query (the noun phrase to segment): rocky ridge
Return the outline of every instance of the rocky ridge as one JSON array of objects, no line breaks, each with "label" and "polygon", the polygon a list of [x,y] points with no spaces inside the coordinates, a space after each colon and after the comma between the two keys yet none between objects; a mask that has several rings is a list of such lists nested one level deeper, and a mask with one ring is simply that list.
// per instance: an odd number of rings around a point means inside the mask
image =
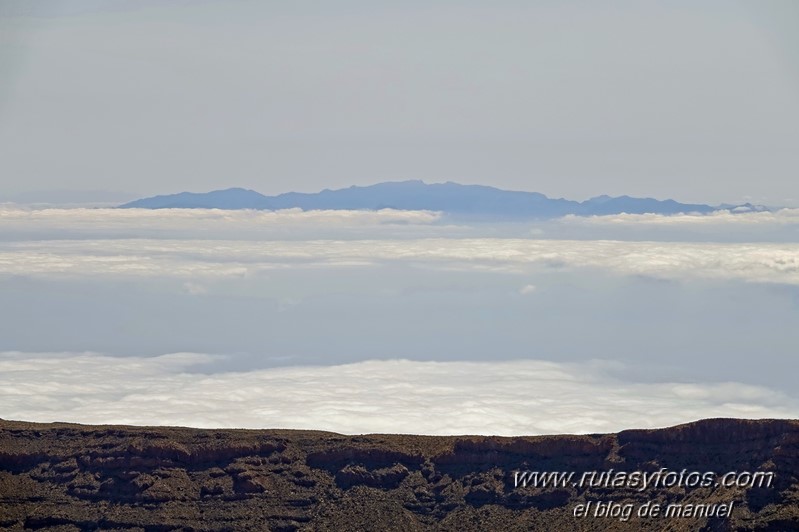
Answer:
[{"label": "rocky ridge", "polygon": [[[799,421],[711,419],[659,430],[629,430],[614,434],[519,437],[380,435],[347,436],[324,432],[276,430],[213,430],[167,427],[90,426],[67,424],[39,424],[0,420],[0,529],[65,531],[90,530],[162,531],[303,530],[746,530],[772,531],[799,530]],[[664,467],[671,471],[773,471],[775,480],[769,488],[689,488],[682,486],[644,490],[579,486],[539,488],[514,486],[514,471],[656,471]],[[641,517],[573,517],[575,505],[590,501],[641,505],[649,502],[691,504],[734,503],[731,517]]]}]

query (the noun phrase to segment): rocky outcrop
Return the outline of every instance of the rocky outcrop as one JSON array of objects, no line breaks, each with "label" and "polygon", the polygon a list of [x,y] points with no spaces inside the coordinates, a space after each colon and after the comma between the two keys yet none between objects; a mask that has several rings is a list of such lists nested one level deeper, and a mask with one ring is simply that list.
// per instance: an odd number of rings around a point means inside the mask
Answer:
[{"label": "rocky outcrop", "polygon": [[[325,432],[269,430],[208,430],[177,428],[87,426],[0,421],[0,529],[69,531],[88,530],[164,531],[171,530],[584,530],[799,530],[799,422],[776,420],[757,421],[716,419],[656,430],[633,430],[603,435],[522,437],[443,437],[392,435],[344,436]],[[574,482],[549,487],[516,486],[514,471],[574,471],[576,479],[589,472],[655,472],[665,469],[670,471],[767,472],[775,474],[770,486],[675,486],[640,489]],[[613,504],[631,506],[636,510],[647,504],[734,505],[730,516],[605,517],[595,511]],[[590,503],[595,510],[586,517],[575,517],[578,506]]]}]

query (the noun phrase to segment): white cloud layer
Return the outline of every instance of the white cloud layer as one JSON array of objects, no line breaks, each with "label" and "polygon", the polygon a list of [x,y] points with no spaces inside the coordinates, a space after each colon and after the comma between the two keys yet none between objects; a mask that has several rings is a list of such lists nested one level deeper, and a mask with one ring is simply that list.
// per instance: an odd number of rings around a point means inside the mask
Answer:
[{"label": "white cloud layer", "polygon": [[501,271],[520,273],[541,269],[596,268],[624,275],[636,275],[667,279],[696,278],[799,284],[799,243],[731,243],[641,242],[595,240],[540,240],[497,238],[431,238],[433,239],[258,241],[226,240],[110,239],[9,242],[0,243],[0,274],[35,276],[94,276],[101,275],[186,277],[192,279],[203,276],[242,276],[279,268],[331,266],[363,266],[379,261],[400,261],[414,265],[442,269]]},{"label": "white cloud layer", "polygon": [[150,425],[178,425],[204,427],[283,428],[330,430],[345,433],[497,434],[506,435],[607,432],[629,428],[660,427],[707,417],[799,417],[799,403],[790,397],[765,388],[735,383],[620,383],[608,375],[613,366],[599,362],[568,364],[540,361],[490,362],[416,362],[405,360],[370,361],[327,367],[297,367],[213,374],[192,372],[215,358],[204,354],[181,353],[152,357],[114,357],[97,354],[9,353],[0,353],[0,417],[45,422],[56,421]]},{"label": "white cloud layer", "polygon": [[590,216],[586,217],[571,215],[566,216],[559,220],[563,224],[582,226],[607,225],[628,225],[677,226],[722,226],[739,228],[749,226],[779,226],[792,225],[799,226],[799,209],[786,208],[775,211],[742,211],[720,210],[706,214],[687,213],[670,215],[652,214],[629,214],[625,213],[614,215]]},{"label": "white cloud layer", "polygon": [[[442,224],[438,213],[419,211],[260,211],[104,209],[25,209],[10,206],[0,207],[0,275],[51,276],[95,276],[176,277],[193,282],[199,277],[241,276],[278,268],[367,265],[377,261],[397,261],[442,269],[503,271],[521,273],[543,268],[596,268],[624,275],[638,275],[669,279],[722,279],[799,284],[799,244],[794,239],[782,242],[713,242],[544,239],[486,237],[486,225],[479,229]],[[709,215],[624,215],[588,218],[566,217],[561,224],[652,227],[673,225],[701,227],[708,224],[731,233],[745,226],[764,226],[785,232],[785,225],[799,224],[799,209],[733,214],[725,211]]]},{"label": "white cloud layer", "polygon": [[99,223],[103,225],[119,225],[132,227],[163,226],[166,221],[172,226],[181,224],[196,229],[218,224],[263,224],[304,223],[317,224],[322,223],[353,224],[406,223],[431,223],[440,218],[440,214],[429,211],[415,211],[384,209],[378,211],[362,210],[318,210],[304,211],[298,208],[274,211],[242,209],[238,210],[204,209],[126,209],[104,208],[36,208],[0,203],[0,219],[4,224],[45,225],[55,228],[61,227],[65,221],[77,227],[83,225],[94,227]]},{"label": "white cloud layer", "polygon": [[[60,209],[32,210],[0,206],[0,318],[0,417],[44,421],[327,429],[347,433],[372,432],[521,434],[613,431],[625,428],[663,426],[709,416],[796,417],[799,409],[788,373],[779,370],[791,352],[790,333],[796,321],[795,289],[747,283],[799,284],[799,243],[792,237],[799,211],[688,216],[622,216],[554,221],[531,235],[529,225],[447,226],[437,214],[428,212],[278,211]],[[709,225],[706,235],[745,234],[744,227],[760,227],[772,242],[654,240],[659,227],[683,226],[678,235]],[[137,356],[182,351],[238,354],[229,358],[187,353],[150,358],[50,352],[85,350]],[[598,226],[641,228],[646,240],[603,239],[596,234],[622,235],[625,231],[591,231]],[[610,366],[583,361],[593,358],[625,360],[624,379],[613,379]],[[494,361],[503,358],[548,358],[584,362]],[[575,224],[565,238],[553,239],[557,225]],[[732,281],[725,283],[651,283],[652,278],[683,281]],[[264,369],[280,360],[296,367]],[[445,360],[441,362],[406,361],[396,357]],[[741,382],[773,385],[771,390]]]},{"label": "white cloud layer", "polygon": [[211,234],[255,236],[289,230],[337,228],[382,227],[389,225],[428,225],[440,220],[440,213],[428,211],[405,211],[390,209],[375,211],[320,210],[306,211],[299,209],[288,209],[276,211],[258,210],[183,209],[52,208],[34,208],[10,204],[0,204],[0,228],[7,232],[21,231],[60,232],[68,231],[74,234],[117,234],[129,238],[131,234],[143,236],[162,236],[189,232],[195,236]]}]

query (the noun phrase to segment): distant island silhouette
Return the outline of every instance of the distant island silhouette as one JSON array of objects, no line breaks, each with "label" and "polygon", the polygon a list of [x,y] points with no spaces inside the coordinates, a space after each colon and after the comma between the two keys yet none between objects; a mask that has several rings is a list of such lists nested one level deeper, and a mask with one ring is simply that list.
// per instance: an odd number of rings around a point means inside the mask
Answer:
[{"label": "distant island silhouette", "polygon": [[383,209],[440,211],[452,215],[493,218],[553,218],[569,215],[586,216],[620,214],[647,214],[707,213],[721,209],[737,211],[765,210],[765,208],[749,204],[712,206],[704,204],[684,204],[671,199],[661,200],[649,198],[598,196],[581,202],[559,198],[551,198],[536,192],[509,191],[482,185],[464,185],[452,182],[428,184],[418,180],[387,182],[366,186],[355,186],[334,190],[326,189],[316,193],[290,192],[274,196],[266,196],[250,189],[232,188],[202,193],[183,192],[140,199],[124,204],[120,208],[166,209],[171,208],[196,208],[276,210],[295,208],[306,210],[378,210]]}]

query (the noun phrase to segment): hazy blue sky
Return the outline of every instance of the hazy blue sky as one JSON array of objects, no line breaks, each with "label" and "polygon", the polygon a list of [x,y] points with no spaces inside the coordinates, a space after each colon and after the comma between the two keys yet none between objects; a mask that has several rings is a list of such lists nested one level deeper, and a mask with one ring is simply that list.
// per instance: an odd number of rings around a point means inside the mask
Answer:
[{"label": "hazy blue sky", "polygon": [[35,3],[1,0],[0,5],[0,197],[27,191],[55,189],[103,189],[145,194],[242,186],[268,193],[327,188],[408,178],[488,184],[580,199],[601,193],[644,195],[708,202],[749,200],[774,204],[799,204],[796,174],[799,163],[799,8],[797,1],[541,2],[492,1],[184,2],[83,1]]}]

